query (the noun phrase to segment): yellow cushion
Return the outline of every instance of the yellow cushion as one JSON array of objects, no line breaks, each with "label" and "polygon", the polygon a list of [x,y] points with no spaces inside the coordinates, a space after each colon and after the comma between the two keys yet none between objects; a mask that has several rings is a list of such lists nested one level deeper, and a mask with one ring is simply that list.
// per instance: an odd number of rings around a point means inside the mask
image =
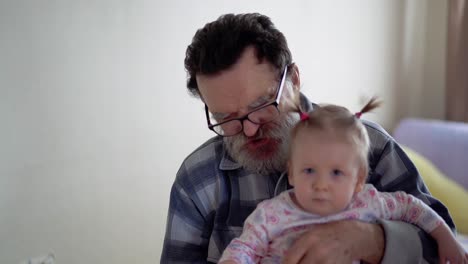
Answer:
[{"label": "yellow cushion", "polygon": [[432,195],[443,203],[448,209],[455,223],[458,232],[468,234],[468,191],[445,175],[440,171],[427,159],[420,154],[412,150],[407,147],[403,147],[404,150],[409,157],[413,162],[423,179]]}]

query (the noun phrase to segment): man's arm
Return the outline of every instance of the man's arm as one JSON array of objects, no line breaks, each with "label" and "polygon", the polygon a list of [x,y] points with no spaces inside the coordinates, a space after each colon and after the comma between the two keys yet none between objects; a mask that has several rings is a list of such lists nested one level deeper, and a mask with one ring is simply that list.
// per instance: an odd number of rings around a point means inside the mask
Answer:
[{"label": "man's arm", "polygon": [[213,169],[220,163],[217,159],[220,150],[218,148],[222,142],[219,137],[214,137],[203,144],[193,152],[184,160],[177,173],[170,195],[169,207],[166,225],[166,231],[160,263],[212,263],[216,262],[216,256],[209,255],[219,248],[218,244],[211,245],[213,233],[214,223],[218,206],[221,202],[219,200],[219,183],[218,178],[219,172]]},{"label": "man's arm", "polygon": [[211,229],[207,225],[207,221],[192,199],[196,193],[189,193],[176,181],[171,190],[169,208],[166,226],[166,231],[160,263],[207,263],[207,258],[209,237],[211,233]]},{"label": "man's arm", "polygon": [[[424,237],[425,232],[415,226],[405,222],[396,221],[380,220],[379,223],[383,228],[385,235],[385,250],[381,262],[382,264],[401,263],[420,263],[423,258],[421,239],[428,239],[426,238],[420,238],[420,231]],[[428,256],[429,260],[437,256],[437,246],[433,247],[432,256]]]},{"label": "man's arm", "polygon": [[381,225],[354,220],[340,220],[322,224],[316,225],[309,231],[296,240],[287,253],[284,259],[284,263],[290,264],[303,263],[350,263],[355,260],[364,260],[368,263],[380,263],[384,252],[384,237]]}]

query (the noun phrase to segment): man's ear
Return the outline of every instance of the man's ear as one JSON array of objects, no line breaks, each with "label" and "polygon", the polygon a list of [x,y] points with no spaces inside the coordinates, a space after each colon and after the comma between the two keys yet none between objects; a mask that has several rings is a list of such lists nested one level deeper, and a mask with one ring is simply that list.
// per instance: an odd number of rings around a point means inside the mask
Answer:
[{"label": "man's ear", "polygon": [[297,112],[298,103],[300,102],[300,83],[299,70],[295,64],[291,64],[289,67],[288,78],[290,80],[289,85],[285,85],[285,90],[284,88],[281,104],[283,108],[282,110],[286,112]]},{"label": "man's ear", "polygon": [[293,84],[293,88],[295,91],[299,91],[300,89],[300,75],[299,70],[296,64],[294,62],[290,67],[291,75],[291,79]]}]

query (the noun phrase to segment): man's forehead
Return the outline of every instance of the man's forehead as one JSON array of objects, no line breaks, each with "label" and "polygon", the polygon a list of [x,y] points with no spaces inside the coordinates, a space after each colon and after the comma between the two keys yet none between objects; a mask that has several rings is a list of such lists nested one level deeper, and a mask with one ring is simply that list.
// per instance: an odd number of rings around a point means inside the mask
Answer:
[{"label": "man's forehead", "polygon": [[245,112],[248,112],[266,104],[273,101],[275,94],[273,86],[272,88],[267,90],[267,93],[255,99],[254,101],[250,102],[246,102],[246,106],[236,111],[232,111],[220,109],[217,113],[217,111],[209,110],[212,114],[221,116],[225,115],[234,114],[245,114]]},{"label": "man's forehead", "polygon": [[275,73],[268,68],[264,68],[260,70],[256,69],[244,71],[225,71],[219,74],[210,76],[206,75],[197,75],[197,81],[202,99],[208,106],[211,112],[230,113],[239,111],[253,104],[254,105],[259,101],[263,101],[274,97],[277,84],[277,77]]}]

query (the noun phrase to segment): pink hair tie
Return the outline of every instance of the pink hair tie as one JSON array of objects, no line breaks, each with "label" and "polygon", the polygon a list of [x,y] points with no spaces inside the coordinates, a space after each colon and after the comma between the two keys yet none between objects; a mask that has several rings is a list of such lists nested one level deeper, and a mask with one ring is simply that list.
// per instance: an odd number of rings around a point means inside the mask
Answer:
[{"label": "pink hair tie", "polygon": [[356,115],[355,116],[358,118],[360,118],[362,114],[362,112],[358,112],[354,114]]},{"label": "pink hair tie", "polygon": [[300,120],[303,121],[308,120],[309,118],[309,117],[308,113],[304,112],[301,112],[300,115]]}]

